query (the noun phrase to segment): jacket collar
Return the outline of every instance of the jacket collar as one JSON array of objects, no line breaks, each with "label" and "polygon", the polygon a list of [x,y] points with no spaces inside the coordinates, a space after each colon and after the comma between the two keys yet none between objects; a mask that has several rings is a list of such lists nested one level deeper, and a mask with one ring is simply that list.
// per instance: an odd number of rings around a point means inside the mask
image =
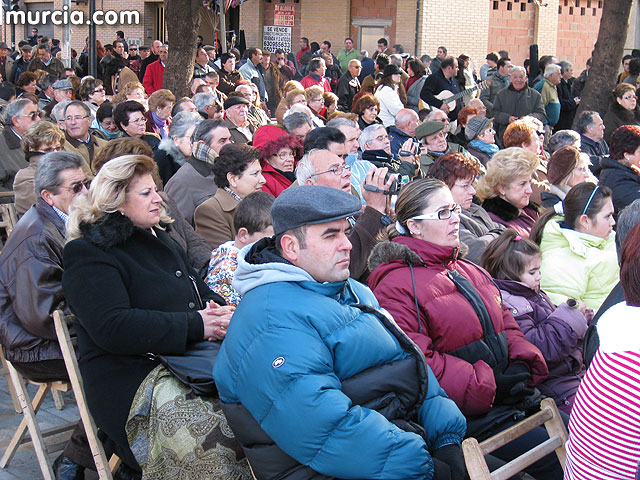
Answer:
[{"label": "jacket collar", "polygon": [[129,218],[119,212],[106,214],[95,222],[91,224],[82,222],[79,227],[83,237],[100,248],[106,250],[123,243],[129,239],[133,234],[136,228]]},{"label": "jacket collar", "polygon": [[[483,203],[482,206],[485,210],[494,214],[506,221],[510,221],[518,219],[522,212],[517,207],[498,196],[486,199]],[[529,208],[536,209],[535,205],[531,203],[524,208]]]},{"label": "jacket collar", "polygon": [[50,205],[45,202],[42,198],[38,197],[36,200],[35,208],[38,214],[50,221],[60,233],[62,237],[66,237],[66,226],[60,217],[53,209]]},{"label": "jacket collar", "polygon": [[213,165],[204,161],[195,158],[192,156],[185,162],[190,164],[196,171],[199,174],[204,177],[211,175],[213,171]]},{"label": "jacket collar", "polygon": [[15,134],[12,129],[10,125],[9,125],[3,129],[3,135],[6,143],[9,149],[13,150],[21,148],[21,142],[19,138]]},{"label": "jacket collar", "polygon": [[216,192],[215,196],[218,200],[223,211],[228,212],[232,212],[238,206],[238,202],[226,191],[222,188],[218,188]]}]

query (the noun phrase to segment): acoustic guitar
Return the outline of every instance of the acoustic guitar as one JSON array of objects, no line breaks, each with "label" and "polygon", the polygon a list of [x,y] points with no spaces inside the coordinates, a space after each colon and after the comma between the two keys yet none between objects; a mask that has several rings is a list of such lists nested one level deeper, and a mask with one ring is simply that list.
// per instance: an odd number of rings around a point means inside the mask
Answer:
[{"label": "acoustic guitar", "polygon": [[469,95],[476,91],[479,91],[488,88],[491,84],[491,80],[486,80],[479,83],[474,86],[455,94],[450,91],[446,90],[441,91],[436,97],[438,99],[449,106],[449,110],[452,111],[456,108],[456,101],[459,99]]}]

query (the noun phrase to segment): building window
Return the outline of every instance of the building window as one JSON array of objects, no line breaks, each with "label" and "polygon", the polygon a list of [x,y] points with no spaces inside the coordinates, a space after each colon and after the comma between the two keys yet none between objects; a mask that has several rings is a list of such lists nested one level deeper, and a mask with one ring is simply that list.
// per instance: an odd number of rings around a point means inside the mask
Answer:
[{"label": "building window", "polygon": [[362,50],[363,49],[368,50],[371,57],[375,51],[377,47],[377,41],[379,38],[386,37],[385,32],[385,27],[381,26],[364,26],[364,25],[359,28],[359,40],[358,44]]}]

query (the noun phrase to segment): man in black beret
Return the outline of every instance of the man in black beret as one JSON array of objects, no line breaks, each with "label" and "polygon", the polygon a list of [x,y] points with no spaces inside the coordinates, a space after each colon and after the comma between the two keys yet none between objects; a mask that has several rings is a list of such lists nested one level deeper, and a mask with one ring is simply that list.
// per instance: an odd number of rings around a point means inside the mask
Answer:
[{"label": "man in black beret", "polygon": [[254,131],[249,122],[248,110],[250,102],[238,92],[234,92],[224,101],[225,117],[225,123],[231,134],[232,139],[234,143],[248,143],[252,142]]},{"label": "man in black beret", "polygon": [[318,185],[305,185],[285,190],[274,202],[271,210],[275,235],[240,250],[234,285],[244,296],[236,310],[213,371],[227,421],[244,450],[257,478],[387,478],[458,479],[466,476],[460,446],[467,423],[455,404],[447,398],[420,352],[392,319],[378,308],[378,302],[367,287],[349,277],[349,217],[360,211],[360,200],[342,190]]}]

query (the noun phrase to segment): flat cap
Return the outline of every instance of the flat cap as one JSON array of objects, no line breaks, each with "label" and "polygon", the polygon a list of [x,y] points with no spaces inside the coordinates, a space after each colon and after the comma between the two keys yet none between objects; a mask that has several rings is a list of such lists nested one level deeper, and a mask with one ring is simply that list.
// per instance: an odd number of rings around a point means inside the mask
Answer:
[{"label": "flat cap", "polygon": [[52,88],[55,90],[73,90],[73,86],[71,82],[67,79],[60,79],[53,83]]},{"label": "flat cap", "polygon": [[476,115],[469,119],[466,127],[465,128],[465,135],[468,140],[472,140],[482,133],[485,129],[489,127],[493,121],[493,120],[480,115]]},{"label": "flat cap", "polygon": [[8,45],[4,42],[0,42],[0,49],[5,49],[9,50],[9,49]]},{"label": "flat cap", "polygon": [[248,105],[250,104],[249,100],[248,100],[242,96],[238,95],[230,95],[224,103],[224,108],[225,110],[237,105],[241,104]]},{"label": "flat cap", "polygon": [[360,212],[362,205],[360,200],[355,196],[340,190],[320,185],[302,185],[284,190],[275,200],[271,209],[274,233],[277,235],[301,226],[327,223],[355,215]]},{"label": "flat cap", "polygon": [[421,124],[415,129],[415,136],[417,139],[421,139],[427,136],[432,135],[444,129],[444,123],[437,121],[426,121]]}]

